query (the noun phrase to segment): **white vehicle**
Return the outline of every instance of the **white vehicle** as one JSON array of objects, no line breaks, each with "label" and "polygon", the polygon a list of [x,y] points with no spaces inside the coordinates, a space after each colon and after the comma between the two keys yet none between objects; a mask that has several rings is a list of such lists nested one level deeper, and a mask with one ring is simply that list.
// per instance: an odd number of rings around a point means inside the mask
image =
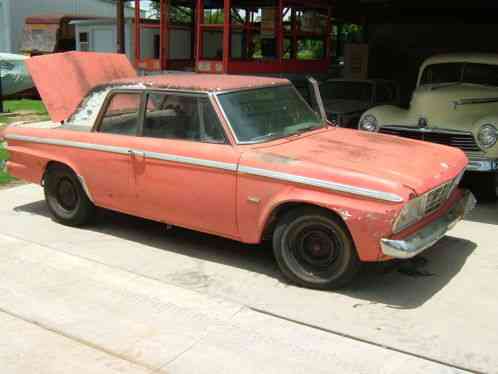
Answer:
[{"label": "white vehicle", "polygon": [[452,54],[436,56],[428,59],[421,67],[416,88],[408,110],[393,106],[379,106],[371,109],[364,113],[358,125],[360,130],[383,133],[432,142],[459,148],[465,152],[470,160],[468,171],[479,172],[479,175],[473,175],[476,181],[477,191],[482,198],[495,199],[497,183],[496,174],[498,166],[498,54]]}]

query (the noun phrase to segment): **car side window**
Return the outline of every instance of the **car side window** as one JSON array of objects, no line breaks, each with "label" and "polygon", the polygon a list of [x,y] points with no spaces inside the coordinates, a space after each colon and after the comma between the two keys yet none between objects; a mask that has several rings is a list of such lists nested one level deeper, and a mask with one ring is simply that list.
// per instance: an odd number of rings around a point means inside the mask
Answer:
[{"label": "car side window", "polygon": [[142,136],[147,137],[165,139],[173,139],[195,141],[207,143],[225,143],[226,139],[217,115],[207,97],[190,96],[165,93],[150,93],[147,97],[147,103]]},{"label": "car side window", "polygon": [[111,98],[102,117],[98,132],[104,133],[124,135],[132,136],[137,134],[139,122],[139,117],[141,102],[141,93],[115,93]]}]

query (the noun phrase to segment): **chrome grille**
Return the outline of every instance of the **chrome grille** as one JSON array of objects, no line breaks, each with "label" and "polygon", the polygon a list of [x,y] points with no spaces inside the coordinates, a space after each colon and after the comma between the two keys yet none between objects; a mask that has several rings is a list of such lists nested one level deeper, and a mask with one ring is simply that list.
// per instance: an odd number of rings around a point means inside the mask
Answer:
[{"label": "chrome grille", "polygon": [[454,182],[450,182],[439,187],[431,191],[427,195],[425,205],[425,215],[429,215],[437,210],[441,207],[448,197],[451,188]]},{"label": "chrome grille", "polygon": [[472,134],[439,132],[436,130],[426,130],[403,128],[397,128],[385,127],[380,129],[380,132],[386,134],[399,136],[407,138],[425,141],[455,147],[467,152],[477,152],[481,151]]}]

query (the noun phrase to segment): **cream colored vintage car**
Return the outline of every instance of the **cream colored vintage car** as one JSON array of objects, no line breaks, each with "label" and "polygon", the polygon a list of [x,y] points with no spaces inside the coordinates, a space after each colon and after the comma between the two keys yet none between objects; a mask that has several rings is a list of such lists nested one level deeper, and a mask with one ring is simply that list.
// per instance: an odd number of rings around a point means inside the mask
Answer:
[{"label": "cream colored vintage car", "polygon": [[478,193],[483,197],[496,198],[496,173],[498,166],[498,54],[450,54],[434,56],[425,61],[420,70],[417,87],[414,93],[408,110],[393,106],[378,106],[364,113],[358,125],[360,130],[383,133],[448,145],[462,149],[467,155],[470,161],[467,171],[478,172],[472,175],[478,182]]}]

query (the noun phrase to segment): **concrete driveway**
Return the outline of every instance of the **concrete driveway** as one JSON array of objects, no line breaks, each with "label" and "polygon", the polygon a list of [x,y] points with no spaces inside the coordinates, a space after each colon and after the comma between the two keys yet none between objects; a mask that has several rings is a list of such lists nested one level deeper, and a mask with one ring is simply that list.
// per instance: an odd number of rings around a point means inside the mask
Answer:
[{"label": "concrete driveway", "polygon": [[203,373],[271,373],[336,372],[359,373],[430,372],[451,373],[464,371],[498,373],[498,294],[497,289],[498,205],[481,205],[445,239],[416,261],[399,263],[388,266],[369,265],[350,288],[337,292],[314,291],[291,286],[282,279],[268,248],[242,244],[177,228],[168,231],[164,225],[106,211],[100,212],[96,225],[80,229],[65,227],[52,222],[45,206],[42,189],[37,186],[21,186],[0,191],[0,332],[3,338],[0,344],[0,367],[2,373],[134,372]]}]

